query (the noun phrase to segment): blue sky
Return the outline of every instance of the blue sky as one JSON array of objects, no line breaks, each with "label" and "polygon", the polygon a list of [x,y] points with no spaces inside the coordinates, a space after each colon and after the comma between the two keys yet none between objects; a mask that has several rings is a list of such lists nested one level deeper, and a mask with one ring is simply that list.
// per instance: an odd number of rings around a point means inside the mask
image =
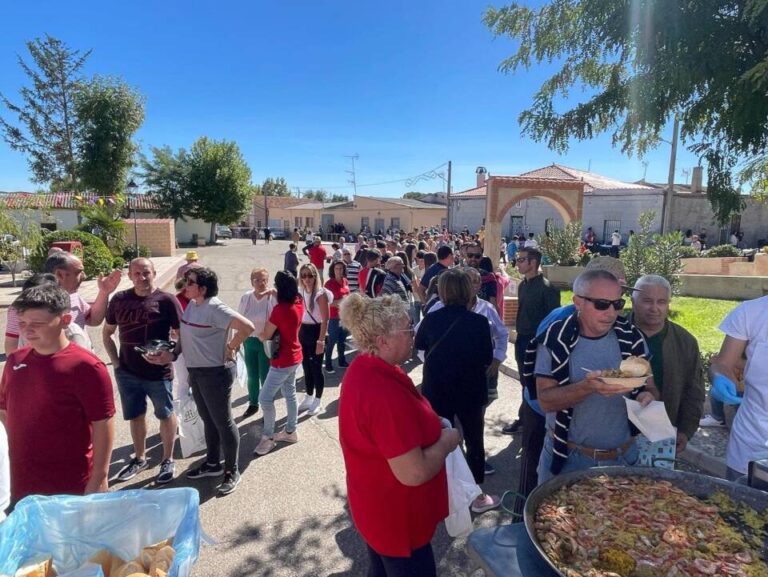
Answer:
[{"label": "blue sky", "polygon": [[[555,162],[629,181],[641,179],[646,169],[639,158],[628,158],[612,147],[608,134],[588,142],[573,142],[569,153],[563,157],[522,136],[516,118],[553,68],[541,67],[507,76],[497,71],[499,63],[514,50],[510,39],[494,37],[481,21],[488,0],[392,0],[388,2],[314,1],[135,1],[131,3],[39,1],[6,3],[0,27],[0,92],[17,101],[18,88],[27,81],[16,62],[16,54],[26,54],[25,41],[49,33],[76,49],[94,49],[85,73],[120,76],[146,96],[146,120],[136,136],[145,150],[152,146],[188,147],[200,136],[237,141],[258,184],[267,177],[285,177],[290,187],[324,188],[330,192],[351,195],[349,155],[356,154],[358,194],[400,196],[409,190],[435,191],[445,186],[439,178],[408,187],[402,182],[376,186],[367,185],[410,178],[453,160],[453,191],[474,187],[476,166],[483,165],[493,174],[516,174]],[[0,142],[0,190],[33,190],[24,156]],[[667,181],[669,145],[664,144],[646,157],[648,181]],[[677,182],[687,180],[680,170],[694,166],[695,157],[679,150]]]}]

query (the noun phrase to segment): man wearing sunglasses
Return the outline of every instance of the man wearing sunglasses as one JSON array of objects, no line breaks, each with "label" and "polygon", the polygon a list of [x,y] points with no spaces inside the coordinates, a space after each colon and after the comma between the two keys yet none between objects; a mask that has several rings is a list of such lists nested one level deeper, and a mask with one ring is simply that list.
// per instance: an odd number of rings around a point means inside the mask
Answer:
[{"label": "man wearing sunglasses", "polygon": [[[574,281],[574,303],[576,312],[564,319],[553,322],[545,332],[537,338],[538,346],[535,364],[535,379],[538,402],[546,414],[546,434],[538,468],[538,480],[540,484],[560,473],[607,465],[633,465],[639,457],[633,430],[629,423],[624,397],[627,390],[620,385],[609,385],[599,378],[602,370],[618,368],[622,360],[631,356],[649,357],[646,342],[641,332],[629,320],[618,315],[625,305],[621,286],[615,276],[605,270],[587,270]],[[644,405],[660,397],[651,375],[644,385],[626,394]]]}]

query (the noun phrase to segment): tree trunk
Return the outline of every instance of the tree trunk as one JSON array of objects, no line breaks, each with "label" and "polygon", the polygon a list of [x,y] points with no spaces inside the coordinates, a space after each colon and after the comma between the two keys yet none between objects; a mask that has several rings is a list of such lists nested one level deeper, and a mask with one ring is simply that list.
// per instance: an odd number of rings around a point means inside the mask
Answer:
[{"label": "tree trunk", "polygon": [[215,235],[216,229],[216,224],[212,222],[211,225],[210,234],[210,238],[209,240],[210,244],[215,244],[216,240],[216,233]]}]

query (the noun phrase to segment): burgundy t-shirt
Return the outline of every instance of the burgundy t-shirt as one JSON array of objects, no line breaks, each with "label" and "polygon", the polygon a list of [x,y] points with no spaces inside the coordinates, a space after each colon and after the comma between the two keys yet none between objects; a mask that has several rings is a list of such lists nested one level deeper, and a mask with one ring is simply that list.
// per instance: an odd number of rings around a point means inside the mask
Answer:
[{"label": "burgundy t-shirt", "polygon": [[180,325],[180,310],[178,302],[174,296],[158,289],[146,297],[139,297],[132,288],[117,293],[109,303],[106,315],[106,323],[119,326],[119,351],[120,367],[140,378],[153,381],[173,379],[172,365],[153,365],[144,360],[141,353],[134,350],[134,346],[143,346],[149,341],[155,339],[168,340],[171,328],[178,329]]},{"label": "burgundy t-shirt", "polygon": [[111,418],[115,412],[112,382],[104,363],[92,353],[73,343],[53,355],[40,355],[30,347],[21,348],[8,356],[0,385],[0,409],[7,411],[6,426],[9,441],[12,496],[17,500],[32,494],[83,494],[92,472],[93,443],[91,423]]}]

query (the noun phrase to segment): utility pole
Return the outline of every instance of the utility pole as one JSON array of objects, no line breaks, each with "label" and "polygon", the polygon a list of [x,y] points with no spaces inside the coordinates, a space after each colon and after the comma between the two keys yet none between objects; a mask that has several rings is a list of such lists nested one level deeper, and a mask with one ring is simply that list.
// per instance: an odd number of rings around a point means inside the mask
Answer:
[{"label": "utility pole", "polygon": [[679,125],[679,120],[676,115],[674,119],[669,168],[667,188],[664,197],[664,202],[662,210],[662,222],[661,231],[663,235],[669,232],[669,224],[671,216],[671,210],[674,191],[674,185],[676,161],[676,154],[678,141]]},{"label": "utility pole", "polygon": [[452,168],[452,161],[448,160],[447,177],[447,223],[448,233],[452,232],[451,213],[451,190]]},{"label": "utility pole", "polygon": [[355,161],[360,158],[357,153],[353,155],[347,155],[344,157],[350,159],[352,166],[352,170],[345,171],[352,176],[348,181],[353,187],[354,192],[354,196],[357,196],[356,183],[356,176]]},{"label": "utility pole", "polygon": [[264,212],[265,218],[264,227],[267,228],[269,227],[269,213],[268,202],[267,189],[266,187],[262,187],[264,195]]}]

